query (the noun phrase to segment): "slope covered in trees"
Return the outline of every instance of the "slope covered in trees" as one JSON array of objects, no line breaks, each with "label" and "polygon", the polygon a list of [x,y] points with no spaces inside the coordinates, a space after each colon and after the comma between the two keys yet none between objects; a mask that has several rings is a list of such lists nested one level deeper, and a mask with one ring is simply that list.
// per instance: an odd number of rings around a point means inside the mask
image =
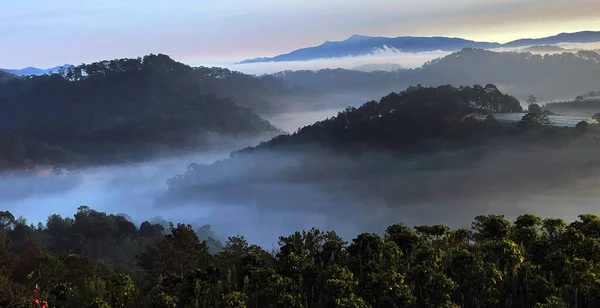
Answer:
[{"label": "slope covered in trees", "polygon": [[506,202],[516,205],[538,196],[556,195],[563,191],[593,192],[595,174],[600,170],[600,148],[597,143],[598,127],[583,122],[573,128],[543,126],[545,115],[540,108],[532,108],[519,123],[503,125],[492,116],[481,122],[469,116],[476,112],[521,111],[521,107],[513,97],[503,94],[492,85],[456,88],[451,86],[431,87],[412,87],[403,92],[389,94],[379,102],[371,101],[358,108],[349,108],[334,117],[305,127],[290,135],[281,135],[259,145],[234,152],[229,158],[212,164],[191,164],[187,171],[168,179],[169,191],[156,200],[158,207],[174,209],[185,204],[192,206],[196,200],[223,207],[241,205],[277,213],[286,213],[291,210],[304,210],[343,219],[354,220],[362,215],[377,215],[377,219],[363,220],[366,225],[376,228],[376,220],[386,221],[385,211],[398,211],[426,224],[438,217],[430,213],[448,212],[444,219],[460,221],[462,217],[476,215],[482,202],[491,209]]},{"label": "slope covered in trees", "polygon": [[194,71],[199,81],[201,89],[207,92],[214,93],[219,96],[230,98],[241,106],[251,109],[260,115],[284,112],[302,105],[310,105],[310,100],[318,98],[323,91],[319,92],[317,88],[309,88],[298,86],[289,86],[280,80],[270,75],[256,76],[230,70],[225,68],[213,67],[195,67]]},{"label": "slope covered in trees", "polygon": [[441,58],[433,60],[416,69],[408,69],[391,72],[375,72],[369,73],[342,69],[313,71],[288,71],[272,74],[290,86],[302,86],[306,88],[325,89],[330,93],[351,94],[364,100],[369,99],[419,83],[428,86],[447,84],[458,86],[478,83],[483,84],[490,83],[506,89],[504,91],[523,99],[532,94],[542,100],[562,99],[575,96],[598,87],[597,81],[600,76],[600,55],[593,51],[580,51],[576,53],[565,52],[560,54],[552,54],[540,55],[527,52],[498,52],[480,49],[467,48]]},{"label": "slope covered in trees", "polygon": [[105,61],[71,67],[58,74],[17,78],[0,83],[0,132],[18,135],[27,142],[35,143],[39,140],[91,158],[93,162],[135,159],[172,150],[201,149],[209,147],[214,137],[255,137],[264,135],[271,136],[280,132],[249,109],[240,106],[227,97],[218,96],[200,76],[207,76],[206,72],[174,61],[164,55],[149,55],[142,58]]},{"label": "slope covered in trees", "polygon": [[501,93],[495,86],[490,84],[485,86],[461,87],[444,86],[427,88],[422,86],[410,87],[405,91],[398,93],[391,93],[379,102],[370,101],[357,108],[349,107],[336,116],[302,128],[290,135],[280,135],[255,147],[248,148],[232,153],[231,159],[208,166],[193,166],[197,170],[190,170],[186,175],[171,179],[170,184],[175,187],[195,182],[197,176],[203,176],[205,169],[227,169],[230,165],[236,165],[237,160],[241,161],[252,158],[252,153],[256,153],[293,149],[298,153],[317,147],[339,151],[360,152],[361,149],[369,151],[381,149],[405,152],[428,150],[433,146],[439,148],[447,146],[448,142],[426,143],[439,139],[456,143],[466,142],[485,135],[490,129],[476,129],[481,125],[474,121],[462,121],[467,116],[476,112],[519,112],[523,110],[515,98]]},{"label": "slope covered in trees", "polygon": [[416,71],[418,79],[413,81],[433,85],[441,83],[460,84],[470,84],[476,82],[492,83],[498,85],[520,88],[521,93],[511,93],[515,95],[522,95],[528,91],[541,99],[550,99],[570,97],[597,87],[597,79],[600,75],[600,54],[592,51],[579,51],[575,53],[550,54],[542,55],[527,53],[505,52],[497,52],[475,49],[464,49],[464,50],[430,62]]},{"label": "slope covered in trees", "polygon": [[253,307],[474,307],[597,307],[600,303],[600,243],[600,217],[585,213],[569,224],[559,218],[543,218],[529,214],[521,215],[512,223],[500,215],[481,215],[474,218],[471,228],[451,229],[444,224],[408,226],[401,222],[390,225],[383,234],[362,233],[347,242],[334,232],[312,229],[279,237],[278,249],[270,252],[249,243],[241,236],[229,237],[220,251],[211,254],[207,241],[189,225],[177,224],[164,229],[162,225],[144,222],[138,227],[121,216],[108,215],[82,206],[73,219],[52,215],[45,224],[29,225],[22,219],[15,219],[9,212],[2,212],[0,222],[0,304],[4,307]]}]

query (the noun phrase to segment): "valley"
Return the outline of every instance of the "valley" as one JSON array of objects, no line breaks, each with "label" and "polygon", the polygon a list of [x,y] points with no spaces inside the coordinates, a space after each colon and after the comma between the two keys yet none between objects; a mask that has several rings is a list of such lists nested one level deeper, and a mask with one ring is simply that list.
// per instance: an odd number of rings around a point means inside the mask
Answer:
[{"label": "valley", "polygon": [[[224,67],[193,65],[161,52],[44,69],[0,70],[0,307],[174,307],[361,307],[595,307],[599,305],[600,227],[597,206],[600,165],[600,53],[571,45],[599,43],[598,32],[586,31],[500,43],[445,37],[373,37],[360,35],[272,57],[244,60],[234,65],[256,65],[305,61],[348,61],[350,68],[288,69],[262,74],[251,74]],[[381,57],[372,48],[384,48],[386,53],[429,60],[414,66],[389,62],[358,62],[357,57]],[[215,37],[205,48],[218,48]]]}]

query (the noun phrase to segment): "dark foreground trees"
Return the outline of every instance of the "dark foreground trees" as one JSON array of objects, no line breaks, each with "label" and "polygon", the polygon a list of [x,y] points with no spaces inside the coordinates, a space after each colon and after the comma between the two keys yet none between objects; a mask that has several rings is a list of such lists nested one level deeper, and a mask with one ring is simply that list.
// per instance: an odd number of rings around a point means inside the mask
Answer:
[{"label": "dark foreground trees", "polygon": [[[501,215],[476,216],[471,229],[450,229],[443,225],[409,227],[400,223],[388,227],[383,234],[364,233],[347,243],[334,233],[313,229],[280,237],[278,251],[270,253],[238,236],[229,238],[219,253],[210,254],[205,240],[201,242],[190,225],[176,224],[163,233],[162,226],[145,222],[138,228],[120,216],[110,215],[82,207],[73,219],[51,215],[46,225],[31,226],[5,212],[0,239],[0,306],[5,307],[539,307],[598,307],[600,300],[600,217],[589,214],[580,215],[578,220],[569,224],[558,218],[542,218],[530,214],[519,216],[512,224]],[[115,251],[107,253],[109,243]],[[118,257],[121,250],[129,253]]]}]

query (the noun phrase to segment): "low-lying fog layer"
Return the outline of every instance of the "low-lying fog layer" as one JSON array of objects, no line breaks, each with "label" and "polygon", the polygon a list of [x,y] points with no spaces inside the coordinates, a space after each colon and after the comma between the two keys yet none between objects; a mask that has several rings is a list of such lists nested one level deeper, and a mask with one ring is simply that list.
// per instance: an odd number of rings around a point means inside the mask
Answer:
[{"label": "low-lying fog layer", "polygon": [[245,73],[258,75],[265,74],[270,74],[281,71],[288,70],[316,70],[328,68],[336,68],[353,69],[362,65],[383,64],[397,64],[405,68],[415,68],[420,66],[426,62],[449,54],[451,52],[439,51],[412,53],[408,52],[403,52],[394,48],[383,46],[383,48],[377,49],[368,55],[360,56],[352,56],[337,58],[328,58],[304,61],[267,62],[263,63],[233,64],[228,64],[220,65],[228,68],[232,70],[240,71]]},{"label": "low-lying fog layer", "polygon": [[[290,70],[316,70],[330,68],[359,69],[371,66],[381,70],[390,70],[397,69],[399,66],[403,68],[416,68],[421,66],[426,62],[442,57],[452,53],[440,50],[436,51],[412,53],[413,52],[403,52],[400,50],[383,46],[384,47],[374,50],[371,54],[359,56],[352,56],[337,58],[329,58],[301,61],[267,62],[259,63],[237,64],[216,64],[213,66],[219,66],[254,75],[270,74],[281,71]],[[536,52],[532,51],[532,53],[561,53],[566,51],[589,50],[600,49],[600,43],[563,43],[555,45],[564,49],[563,51],[549,52]],[[498,48],[489,50],[500,52],[519,52],[523,51],[532,46],[525,46],[514,48]]]},{"label": "low-lying fog layer", "polygon": [[500,148],[475,151],[471,163],[464,163],[464,153],[441,153],[405,159],[381,152],[351,158],[313,153],[267,154],[257,157],[254,165],[228,164],[217,173],[212,169],[201,170],[201,183],[195,196],[169,196],[166,202],[155,204],[155,199],[167,191],[166,178],[185,173],[190,162],[209,163],[227,157],[229,151],[163,159],[137,165],[100,167],[83,170],[79,173],[57,178],[14,176],[0,177],[0,206],[35,223],[54,213],[72,217],[79,205],[111,213],[127,213],[138,223],[159,216],[168,221],[191,223],[197,227],[208,223],[223,242],[227,236],[242,234],[251,242],[269,248],[276,246],[277,236],[312,227],[336,231],[348,240],[363,231],[380,232],[390,224],[401,221],[411,225],[445,223],[452,227],[467,227],[476,215],[490,213],[505,214],[510,220],[523,213],[561,217],[570,221],[581,213],[597,213],[598,180],[599,164],[587,164],[597,160],[594,150],[569,148],[559,149],[535,147],[514,149]]}]

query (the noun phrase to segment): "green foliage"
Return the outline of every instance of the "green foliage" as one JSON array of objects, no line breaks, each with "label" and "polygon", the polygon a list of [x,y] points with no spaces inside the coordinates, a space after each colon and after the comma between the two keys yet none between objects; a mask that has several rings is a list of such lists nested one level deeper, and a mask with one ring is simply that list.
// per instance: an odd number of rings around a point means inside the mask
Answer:
[{"label": "green foliage", "polygon": [[[560,219],[539,217],[529,214],[519,216],[512,224],[501,215],[484,215],[475,217],[471,231],[464,229],[452,230],[444,225],[418,226],[411,228],[401,222],[388,227],[383,236],[373,233],[361,233],[347,245],[336,233],[312,229],[280,237],[278,252],[271,254],[257,246],[251,245],[241,236],[231,237],[217,254],[209,254],[206,242],[200,240],[190,225],[171,224],[166,233],[159,235],[150,222],[142,224],[151,238],[141,237],[141,227],[132,229],[117,216],[94,211],[82,206],[73,220],[51,215],[46,226],[29,229],[27,234],[33,239],[60,237],[69,245],[64,246],[54,241],[43,241],[40,245],[29,239],[22,243],[10,242],[18,228],[26,225],[22,219],[14,219],[9,212],[3,213],[6,236],[0,236],[0,306],[42,307],[47,300],[49,307],[85,308],[92,307],[155,307],[164,308],[193,307],[324,307],[386,308],[417,307],[598,307],[600,303],[600,217],[584,213],[575,221],[568,224]],[[120,255],[106,255],[97,260],[72,253],[70,237],[81,240],[92,237],[100,246],[107,232],[126,237],[137,237],[149,241],[138,257],[139,267],[129,260],[133,267],[117,266],[105,259],[122,259]],[[124,242],[111,241],[112,245],[128,245]]]},{"label": "green foliage", "polygon": [[112,308],[108,303],[103,300],[99,298],[96,298],[89,306],[89,308]]},{"label": "green foliage", "polygon": [[246,305],[247,295],[243,293],[239,292],[232,292],[228,294],[227,294],[222,297],[221,303],[221,307],[224,308],[244,308],[248,307]]},{"label": "green foliage", "polygon": [[177,299],[169,295],[168,295],[162,291],[159,292],[154,294],[153,294],[151,299],[150,302],[150,307],[155,308],[173,308],[177,307]]},{"label": "green foliage", "polygon": [[134,301],[136,294],[137,290],[132,280],[128,275],[124,274],[118,274],[114,273],[107,277],[107,298],[109,303],[113,308],[124,307],[129,307]]},{"label": "green foliage", "polygon": [[140,266],[151,276],[156,277],[160,275],[165,276],[173,274],[178,274],[182,276],[187,272],[195,268],[207,266],[211,260],[206,242],[200,242],[196,234],[190,225],[178,224],[176,228],[171,222],[168,234],[155,240],[153,244],[146,251],[138,256]]}]

